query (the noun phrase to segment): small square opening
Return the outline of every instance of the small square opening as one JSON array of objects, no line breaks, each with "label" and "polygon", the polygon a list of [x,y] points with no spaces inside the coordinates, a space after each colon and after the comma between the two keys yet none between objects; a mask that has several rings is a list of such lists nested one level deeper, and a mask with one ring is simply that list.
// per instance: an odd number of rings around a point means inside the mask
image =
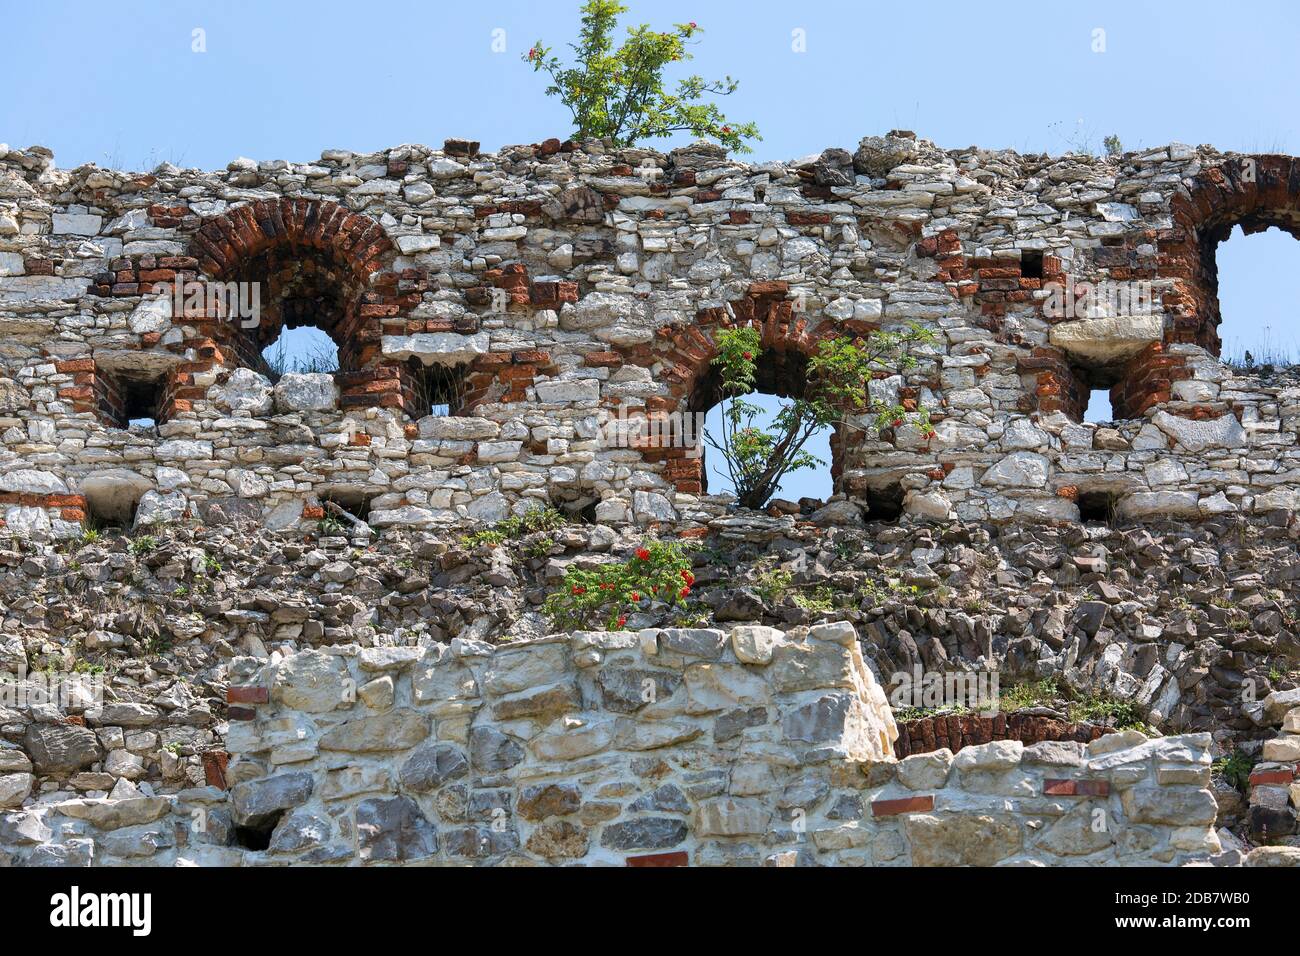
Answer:
[{"label": "small square opening", "polygon": [[[355,524],[347,519],[347,515],[358,522],[365,523],[369,515],[372,496],[358,492],[336,491],[323,496],[321,502],[327,517],[342,521],[349,532],[355,528]],[[336,508],[347,514],[341,516]]]},{"label": "small square opening", "polygon": [[1107,386],[1102,388],[1094,388],[1088,393],[1084,419],[1086,421],[1096,423],[1110,422],[1114,420],[1113,410],[1111,405],[1110,390]]},{"label": "small square opening", "polygon": [[167,378],[165,373],[130,370],[98,370],[96,380],[99,407],[104,421],[112,427],[123,429],[132,428],[154,429],[162,421],[160,413]]},{"label": "small square opening", "polygon": [[1043,278],[1044,260],[1044,253],[1040,250],[1021,250],[1021,277],[1026,278],[1032,278],[1039,279]]},{"label": "small square opening", "polygon": [[1113,493],[1101,491],[1080,492],[1076,502],[1079,509],[1081,522],[1086,523],[1103,524],[1109,526],[1113,524],[1115,519],[1117,500]]},{"label": "small square opening", "polygon": [[430,415],[443,416],[459,414],[465,403],[465,380],[467,367],[463,364],[450,366],[437,364],[426,366],[413,362],[410,368],[408,406],[412,418],[422,418]]},{"label": "small square opening", "polygon": [[905,494],[901,484],[896,483],[884,487],[868,489],[865,496],[867,512],[865,517],[867,521],[896,522],[902,514]]}]

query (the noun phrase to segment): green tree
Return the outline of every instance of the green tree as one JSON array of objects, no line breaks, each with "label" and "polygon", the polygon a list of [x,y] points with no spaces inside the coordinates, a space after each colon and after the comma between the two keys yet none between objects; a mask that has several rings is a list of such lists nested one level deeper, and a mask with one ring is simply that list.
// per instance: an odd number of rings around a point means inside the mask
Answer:
[{"label": "green tree", "polygon": [[934,433],[925,409],[909,410],[900,404],[871,397],[868,386],[873,378],[915,366],[912,347],[933,341],[933,332],[915,324],[899,332],[878,331],[865,338],[834,337],[822,340],[808,364],[804,395],[780,406],[768,431],[754,423],[764,408],[743,398],[754,390],[760,346],[759,330],[746,326],[720,330],[714,339],[719,352],[711,363],[720,370],[723,394],[720,436],[705,432],[705,441],[723,455],[732,486],[741,506],[762,509],[776,492],[783,477],[791,472],[825,464],[803,448],[811,437],[827,427],[859,430],[897,428],[911,421],[928,437]]},{"label": "green tree", "polygon": [[578,137],[608,138],[622,148],[650,138],[662,138],[680,130],[715,139],[735,151],[749,152],[745,139],[761,139],[754,123],[729,123],[716,105],[705,97],[730,95],[738,86],[729,76],[720,81],[708,81],[695,74],[679,80],[675,94],[667,91],[662,72],[669,63],[693,59],[686,45],[701,30],[696,23],[675,24],[671,31],[655,31],[646,24],[628,28],[625,42],[615,49],[613,35],[619,17],[627,8],[614,0],[589,0],[584,4],[579,42],[570,45],[576,56],[576,65],[567,68],[540,39],[523,58],[538,72],[547,74],[552,81],[546,93],[559,96],[571,112]]}]

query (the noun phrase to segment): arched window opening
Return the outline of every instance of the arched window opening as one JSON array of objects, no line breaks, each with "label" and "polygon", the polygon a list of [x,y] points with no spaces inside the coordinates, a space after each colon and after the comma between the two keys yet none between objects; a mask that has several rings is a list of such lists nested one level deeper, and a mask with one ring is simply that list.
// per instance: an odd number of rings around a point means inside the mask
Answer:
[{"label": "arched window opening", "polygon": [[238,294],[242,313],[228,317],[238,330],[233,343],[238,363],[275,379],[285,372],[315,371],[320,372],[350,371],[358,367],[360,352],[357,312],[362,291],[356,277],[315,249],[275,247],[243,262],[224,282]]},{"label": "arched window opening", "polygon": [[287,373],[321,373],[332,374],[339,370],[339,351],[337,345],[325,332],[313,326],[285,328],[279,337],[262,351],[262,358],[270,372],[268,376],[274,382]]},{"label": "arched window opening", "polygon": [[1210,286],[1218,297],[1218,337],[1222,361],[1242,371],[1256,372],[1273,367],[1290,367],[1300,361],[1300,332],[1294,320],[1300,313],[1300,288],[1288,278],[1300,273],[1300,243],[1281,229],[1258,225],[1248,230],[1237,224],[1215,245],[1210,246],[1211,254],[1206,270]]},{"label": "arched window opening", "polygon": [[[743,398],[761,409],[749,422],[749,426],[773,433],[780,408],[803,396],[808,374],[808,358],[801,351],[766,349],[758,355],[755,391]],[[814,510],[834,492],[835,478],[839,471],[838,449],[832,450],[834,429],[827,427],[814,430],[801,449],[821,461],[819,465],[789,472],[781,479],[772,497],[797,502],[802,513]],[[704,433],[721,445],[723,432],[724,391],[720,371],[712,365],[697,382],[688,402],[688,412],[704,414]],[[701,480],[703,492],[734,492],[734,487],[724,455],[706,439],[701,446],[702,459]]]}]

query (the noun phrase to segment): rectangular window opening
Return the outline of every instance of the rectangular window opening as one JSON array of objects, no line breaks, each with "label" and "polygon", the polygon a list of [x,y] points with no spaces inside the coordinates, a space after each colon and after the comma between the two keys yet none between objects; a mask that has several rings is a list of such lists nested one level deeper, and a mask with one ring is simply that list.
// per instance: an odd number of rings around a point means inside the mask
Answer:
[{"label": "rectangular window opening", "polygon": [[1079,509],[1081,522],[1099,524],[1110,526],[1114,524],[1117,504],[1116,496],[1112,493],[1103,491],[1080,492],[1076,502]]},{"label": "rectangular window opening", "polygon": [[1044,260],[1044,253],[1040,250],[1022,250],[1020,264],[1022,278],[1043,278]]},{"label": "rectangular window opening", "polygon": [[437,364],[426,366],[413,362],[410,371],[408,406],[412,418],[422,418],[430,415],[443,416],[459,414],[465,404],[466,394],[465,378],[467,367],[463,364],[451,366]]}]

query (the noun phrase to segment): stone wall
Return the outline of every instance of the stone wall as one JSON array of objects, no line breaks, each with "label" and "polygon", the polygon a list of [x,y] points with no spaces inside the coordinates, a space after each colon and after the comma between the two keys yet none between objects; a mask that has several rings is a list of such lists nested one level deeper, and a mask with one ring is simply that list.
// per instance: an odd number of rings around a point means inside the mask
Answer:
[{"label": "stone wall", "polygon": [[350,645],[231,662],[229,758],[209,761],[210,785],[163,795],[122,780],[108,798],[49,799],[0,816],[0,850],[10,862],[29,865],[174,864],[368,864],[811,865],[1174,864],[1220,858],[1206,734],[1150,739],[1129,730],[1085,743],[999,741],[893,759],[896,726],[849,623],[832,623],[785,632],[767,627],[587,632],[497,647],[464,639],[426,647],[360,648]]},{"label": "stone wall", "polygon": [[[704,494],[702,463],[682,450],[600,440],[603,421],[704,410],[714,330],[737,322],[761,328],[765,388],[797,394],[802,363],[822,338],[920,322],[937,334],[914,368],[873,383],[878,396],[933,410],[933,441],[909,425],[836,443],[837,490],[861,502],[887,501],[922,519],[1072,520],[1115,512],[1127,518],[1186,517],[1295,508],[1299,381],[1285,373],[1241,374],[1220,363],[1214,248],[1233,226],[1293,229],[1300,179],[1291,157],[1231,155],[1174,145],[1109,158],[1036,156],[972,148],[946,151],[904,132],[794,161],[744,165],[705,143],[664,154],[554,141],[481,155],[476,144],[451,139],[440,149],[408,145],[369,154],[329,149],[313,163],[237,159],[223,171],[56,169],[49,150],[0,148],[0,519],[20,535],[74,536],[87,518],[147,521],[189,514],[216,522],[244,516],[279,529],[318,519],[326,498],[368,513],[375,526],[466,524],[551,502],[604,523],[699,525],[725,510],[726,500]],[[258,352],[284,328],[315,324],[340,345],[341,372],[267,379]],[[1050,286],[1081,282],[1152,283],[1155,307],[1079,317],[1052,306]],[[251,329],[210,303],[181,302],[150,290],[194,281],[257,284],[262,312]],[[1110,386],[1117,424],[1080,422],[1089,389]],[[449,415],[427,414],[437,398]]]}]

